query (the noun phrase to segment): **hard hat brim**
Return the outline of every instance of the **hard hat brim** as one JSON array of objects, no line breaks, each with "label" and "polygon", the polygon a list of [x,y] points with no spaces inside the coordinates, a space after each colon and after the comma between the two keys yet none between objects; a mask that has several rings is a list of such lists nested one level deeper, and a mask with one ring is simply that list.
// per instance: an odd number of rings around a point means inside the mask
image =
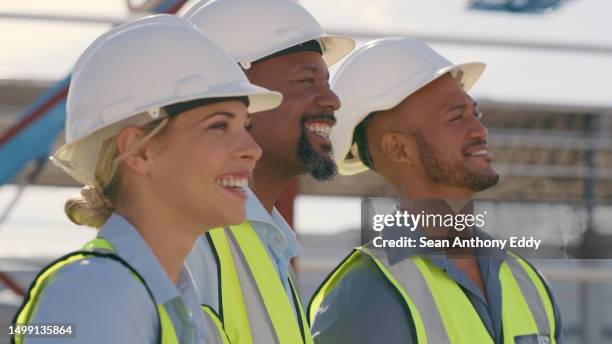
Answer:
[{"label": "hard hat brim", "polygon": [[441,76],[445,75],[446,73],[450,73],[456,77],[459,71],[463,72],[462,78],[460,81],[463,88],[466,92],[470,90],[478,80],[486,67],[486,64],[481,62],[468,62],[450,66],[442,69],[438,71],[437,76],[427,83],[420,87],[422,87],[433,81]]},{"label": "hard hat brim", "polygon": [[327,66],[331,66],[339,61],[346,56],[353,50],[355,46],[355,42],[352,38],[344,36],[330,35],[326,35],[317,38],[323,49],[323,53],[322,57],[325,62]]},{"label": "hard hat brim", "polygon": [[218,87],[210,91],[204,98],[247,96],[249,99],[249,105],[247,109],[249,113],[255,113],[276,108],[281,104],[283,97],[280,92],[272,91],[262,87],[246,82],[244,83],[227,85],[227,87],[223,86]]},{"label": "hard hat brim", "polygon": [[322,58],[326,65],[329,67],[336,63],[349,54],[355,48],[355,42],[351,37],[332,35],[316,35],[303,38],[302,36],[302,40],[286,42],[283,46],[263,51],[256,54],[244,56],[238,56],[234,58],[240,63],[244,62],[250,65],[253,62],[261,59],[278,52],[281,50],[289,48],[295,45],[301,44],[311,40],[316,40],[321,45],[322,53]]},{"label": "hard hat brim", "polygon": [[[66,143],[60,147],[51,158],[52,162],[78,181],[85,185],[95,183],[94,174],[103,141],[117,133],[122,128],[129,125],[141,126],[155,119],[145,113],[147,109],[138,109],[133,116],[129,116],[123,120],[109,125],[86,135],[72,142]],[[193,95],[175,102],[188,101],[207,98],[218,98],[247,96],[249,100],[248,113],[255,113],[272,109],[278,107],[282,101],[282,94],[250,83],[246,82],[218,86],[201,95]],[[158,108],[171,104],[158,104]],[[91,152],[98,152],[92,155]]]},{"label": "hard hat brim", "polygon": [[76,180],[84,185],[94,185],[94,175],[100,151],[105,140],[117,134],[120,128],[131,125],[141,126],[154,120],[148,113],[144,112],[129,117],[95,131],[74,141],[66,143],[59,147],[50,159],[53,163]]}]

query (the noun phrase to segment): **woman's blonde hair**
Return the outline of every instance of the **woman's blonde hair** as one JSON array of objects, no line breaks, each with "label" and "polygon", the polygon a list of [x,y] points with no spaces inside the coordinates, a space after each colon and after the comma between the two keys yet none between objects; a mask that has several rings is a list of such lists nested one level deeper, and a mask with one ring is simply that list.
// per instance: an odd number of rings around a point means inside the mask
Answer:
[{"label": "woman's blonde hair", "polygon": [[141,126],[145,133],[145,137],[138,143],[120,155],[117,149],[117,135],[107,139],[103,142],[99,158],[96,165],[95,176],[95,184],[82,187],[80,195],[77,195],[69,199],[65,204],[65,212],[70,220],[76,224],[88,226],[100,229],[114,211],[120,189],[120,176],[119,165],[124,157],[138,150],[149,140],[156,136],[161,134],[170,120],[168,117],[164,117]]}]

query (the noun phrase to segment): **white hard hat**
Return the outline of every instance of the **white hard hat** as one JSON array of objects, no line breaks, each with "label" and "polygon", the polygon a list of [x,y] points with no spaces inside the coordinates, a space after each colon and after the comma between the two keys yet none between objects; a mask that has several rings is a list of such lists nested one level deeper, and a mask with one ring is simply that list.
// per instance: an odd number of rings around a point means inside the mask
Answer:
[{"label": "white hard hat", "polygon": [[368,170],[367,166],[362,163],[357,146],[353,141],[354,129],[372,112],[385,110],[393,108],[410,95],[439,77],[448,73],[461,78],[462,86],[466,91],[470,89],[483,72],[486,64],[478,62],[464,63],[455,65],[436,52],[425,43],[415,39],[403,37],[394,37],[372,41],[353,52],[339,68],[331,82],[332,89],[342,101],[342,107],[336,112],[337,122],[332,129],[331,138],[340,174],[351,175]]},{"label": "white hard hat", "polygon": [[102,35],[91,44],[80,57],[73,70],[67,100],[65,129],[66,143],[57,150],[52,160],[74,178],[85,184],[94,183],[94,173],[103,141],[115,135],[126,125],[143,125],[159,117],[161,107],[182,102],[211,98],[248,96],[249,100],[248,111],[253,112],[264,111],[278,106],[282,100],[282,95],[250,83],[235,61],[208,37],[195,27],[179,17],[168,15],[153,15],[119,26]]},{"label": "white hard hat", "polygon": [[349,37],[326,35],[320,25],[310,13],[295,1],[289,0],[215,0],[209,2],[202,0],[191,8],[183,17],[203,31],[230,53],[245,69],[249,68],[252,62],[280,51],[311,40],[317,40],[321,47],[323,60],[329,66],[338,61],[352,50],[355,45],[354,40]]}]

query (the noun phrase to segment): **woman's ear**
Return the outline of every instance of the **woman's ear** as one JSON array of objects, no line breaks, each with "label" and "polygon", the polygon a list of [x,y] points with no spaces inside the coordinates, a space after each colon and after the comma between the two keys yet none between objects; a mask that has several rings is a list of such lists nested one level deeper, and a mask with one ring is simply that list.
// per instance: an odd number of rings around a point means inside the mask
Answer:
[{"label": "woman's ear", "polygon": [[384,154],[390,159],[395,162],[409,164],[413,163],[412,147],[413,145],[411,141],[406,134],[401,132],[393,131],[384,134],[381,141],[381,147]]},{"label": "woman's ear", "polygon": [[146,135],[143,129],[137,126],[127,126],[121,130],[117,137],[117,145],[118,155],[125,165],[131,170],[139,174],[145,174],[149,172],[151,167],[150,158],[151,153],[149,152],[150,148],[149,142],[146,142],[143,146],[142,141]]}]

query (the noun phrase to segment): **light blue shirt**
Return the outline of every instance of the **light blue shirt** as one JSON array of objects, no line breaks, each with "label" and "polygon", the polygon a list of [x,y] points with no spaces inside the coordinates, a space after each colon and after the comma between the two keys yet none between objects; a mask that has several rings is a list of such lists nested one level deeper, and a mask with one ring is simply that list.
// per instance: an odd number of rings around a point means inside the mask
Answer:
[{"label": "light blue shirt", "polygon": [[[157,343],[158,325],[157,310],[143,284],[136,280],[127,268],[114,260],[98,257],[92,257],[65,266],[56,273],[53,279],[44,290],[32,318],[32,323],[75,323],[76,338],[54,338],[36,339],[26,337],[25,343],[85,343],[89,344],[126,343]],[[210,343],[213,336],[206,327],[201,309],[189,271],[183,266],[177,285],[172,282],[138,231],[120,215],[114,213],[104,225],[99,234],[111,243],[117,254],[139,273],[150,289],[157,304],[164,304],[173,323],[180,343]]]},{"label": "light blue shirt", "polygon": [[[249,188],[247,203],[247,219],[251,224],[267,251],[283,284],[288,297],[292,299],[290,287],[288,281],[290,266],[290,259],[299,254],[301,247],[294,232],[275,208],[270,215],[253,192]],[[192,275],[202,303],[211,306],[215,311],[219,312],[217,264],[211,248],[205,236],[200,236],[186,262]]]}]

